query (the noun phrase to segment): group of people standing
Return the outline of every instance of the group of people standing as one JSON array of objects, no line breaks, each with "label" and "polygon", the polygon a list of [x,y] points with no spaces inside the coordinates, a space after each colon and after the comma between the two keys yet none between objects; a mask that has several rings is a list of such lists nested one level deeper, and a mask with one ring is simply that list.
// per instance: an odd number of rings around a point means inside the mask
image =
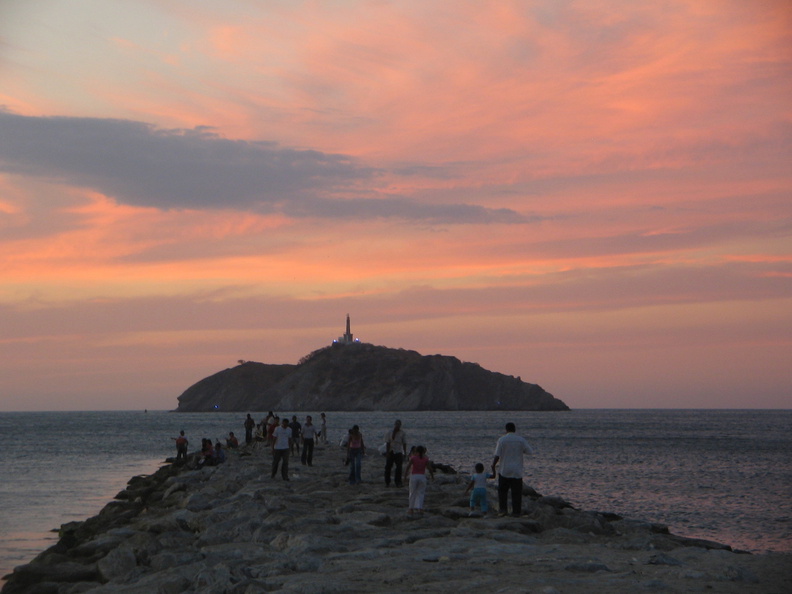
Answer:
[{"label": "group of people standing", "polygon": [[[272,450],[273,462],[272,460],[271,478],[275,478],[279,468],[283,479],[289,481],[288,470],[289,457],[296,452],[298,456],[302,450],[301,459],[302,465],[312,466],[314,448],[317,438],[326,436],[326,418],[324,413],[321,414],[322,421],[320,428],[313,424],[312,416],[307,415],[304,424],[299,423],[295,414],[290,422],[285,416],[278,425],[279,418],[270,412],[267,418],[262,422],[262,426],[266,427],[267,443]],[[248,422],[251,418],[249,414],[245,424],[247,430]]]},{"label": "group of people standing", "polygon": [[[472,515],[478,510],[483,514],[488,513],[487,490],[488,479],[498,478],[499,516],[507,515],[509,495],[511,495],[512,515],[518,516],[522,514],[523,460],[524,454],[535,454],[535,449],[522,437],[517,435],[514,423],[505,424],[506,433],[498,439],[490,472],[486,474],[484,464],[477,463],[464,493],[470,492],[470,510]],[[314,445],[318,442],[327,443],[326,414],[321,412],[320,426],[315,426],[311,415],[306,416],[304,424],[299,422],[296,415],[281,419],[270,411],[265,419],[257,425],[249,413],[244,422],[246,444],[263,440],[272,451],[271,478],[275,478],[279,470],[283,480],[289,481],[288,469],[290,453],[300,455],[302,465],[313,466]],[[412,446],[408,453],[408,441],[401,420],[396,420],[392,429],[387,432],[379,452],[385,456],[384,481],[386,487],[390,487],[392,481],[397,489],[407,482],[409,488],[408,511],[410,515],[422,513],[427,485],[427,476],[434,478],[434,466],[423,445]],[[358,425],[354,425],[343,438],[340,445],[345,449],[344,463],[349,466],[349,485],[361,484],[362,462],[366,452],[364,437]],[[204,438],[198,466],[217,464],[225,461],[225,454],[219,441],[213,446],[211,441]],[[176,440],[177,462],[186,460],[188,442],[182,430]],[[234,433],[230,432],[225,447],[235,448],[239,445]]]},{"label": "group of people standing", "polygon": [[[408,514],[422,513],[427,483],[426,474],[434,477],[434,469],[430,459],[426,456],[426,447],[418,445],[411,448],[409,454],[407,450],[407,435],[403,429],[401,420],[396,420],[393,429],[386,433],[383,444],[379,449],[386,459],[384,477],[386,487],[390,486],[392,477],[395,486],[400,487],[409,479],[409,503]],[[358,425],[353,425],[339,444],[347,450],[344,461],[349,467],[349,485],[356,485],[361,483],[362,460],[366,450],[364,437]],[[405,457],[409,461],[403,471]]]},{"label": "group of people standing", "polygon": [[[409,479],[408,514],[422,513],[427,483],[426,475],[427,471],[430,477],[434,478],[434,469],[430,459],[426,455],[426,449],[423,445],[414,446],[408,455],[406,434],[402,427],[402,421],[397,419],[392,430],[385,434],[384,450],[386,460],[384,474],[385,487],[390,487],[392,476],[395,487],[402,487],[403,481]],[[407,467],[401,472],[405,458],[408,460]]]},{"label": "group of people standing", "polygon": [[[249,412],[244,422],[245,434],[245,443],[249,444],[255,441],[266,441],[267,445],[271,446],[274,438],[275,428],[281,426],[285,420],[287,424],[292,430],[292,437],[293,441],[290,449],[291,453],[300,453],[300,449],[303,426],[297,419],[297,415],[293,415],[290,422],[285,419],[282,420],[270,410],[266,416],[258,425]],[[325,413],[321,413],[320,425],[315,428],[315,439],[321,439],[323,443],[327,443],[326,436],[326,417]],[[313,418],[308,416],[305,421]]]},{"label": "group of people standing", "polygon": [[[477,463],[465,492],[471,492],[470,507],[472,515],[478,508],[482,514],[488,513],[487,490],[487,481],[498,476],[499,515],[507,516],[509,495],[511,495],[512,515],[521,516],[524,467],[523,460],[525,454],[534,454],[535,450],[524,438],[516,434],[516,425],[510,422],[505,425],[506,432],[497,442],[490,474],[485,473],[483,463]],[[422,514],[427,484],[427,473],[434,478],[434,467],[423,445],[412,446],[408,455],[407,436],[401,421],[397,419],[392,429],[386,433],[380,451],[385,456],[384,479],[386,487],[391,486],[391,480],[398,489],[409,479],[408,514]],[[360,484],[362,457],[365,453],[364,438],[356,424],[349,430],[349,434],[341,444],[347,448],[346,463],[350,465],[349,484]],[[402,472],[405,458],[408,463]]]}]

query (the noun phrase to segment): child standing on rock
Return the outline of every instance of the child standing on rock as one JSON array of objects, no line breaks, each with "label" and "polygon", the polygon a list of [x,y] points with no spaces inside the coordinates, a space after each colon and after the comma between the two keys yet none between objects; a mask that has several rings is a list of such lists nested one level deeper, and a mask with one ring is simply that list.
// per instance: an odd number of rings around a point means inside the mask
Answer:
[{"label": "child standing on rock", "polygon": [[422,514],[427,483],[426,474],[427,469],[431,478],[434,479],[434,469],[431,461],[426,455],[426,448],[421,445],[415,447],[414,454],[410,456],[407,466],[404,472],[404,476],[405,482],[409,474],[409,502],[408,515]]},{"label": "child standing on rock", "polygon": [[494,478],[494,475],[485,473],[483,464],[478,462],[475,466],[475,472],[471,477],[464,494],[472,491],[470,498],[470,515],[474,517],[476,505],[480,507],[481,514],[485,515],[488,511],[487,490],[487,479]]},{"label": "child standing on rock", "polygon": [[181,430],[179,436],[171,439],[175,440],[177,453],[176,459],[176,463],[182,462],[186,462],[187,458],[188,444],[188,439],[186,438],[184,430]]}]

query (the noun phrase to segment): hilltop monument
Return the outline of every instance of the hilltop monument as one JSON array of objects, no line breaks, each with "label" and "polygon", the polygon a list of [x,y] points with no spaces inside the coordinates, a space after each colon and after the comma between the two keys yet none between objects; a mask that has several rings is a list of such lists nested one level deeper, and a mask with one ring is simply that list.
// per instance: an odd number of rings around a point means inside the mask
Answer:
[{"label": "hilltop monument", "polygon": [[344,411],[400,411],[525,410],[548,411],[569,410],[568,406],[538,385],[524,382],[520,378],[486,370],[476,363],[464,362],[454,357],[436,354],[426,356],[414,351],[384,347],[362,342],[352,334],[350,317],[347,313],[345,333],[330,344],[308,354],[296,364],[267,364],[242,360],[238,366],[218,372],[194,384],[179,396],[177,410],[181,412],[279,410],[302,411],[321,410]]},{"label": "hilltop monument", "polygon": [[345,334],[338,338],[333,341],[333,344],[349,344],[360,343],[360,339],[354,339],[351,329],[350,317],[347,313],[346,320],[346,330]]}]

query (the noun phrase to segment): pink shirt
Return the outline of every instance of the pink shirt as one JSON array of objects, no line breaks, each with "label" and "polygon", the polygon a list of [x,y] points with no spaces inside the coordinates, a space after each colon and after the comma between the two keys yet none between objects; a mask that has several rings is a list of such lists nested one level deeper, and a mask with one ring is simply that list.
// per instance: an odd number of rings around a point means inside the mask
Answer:
[{"label": "pink shirt", "polygon": [[416,455],[415,455],[410,458],[412,464],[411,469],[411,474],[424,474],[427,466],[429,462],[429,457],[424,457],[422,458]]}]

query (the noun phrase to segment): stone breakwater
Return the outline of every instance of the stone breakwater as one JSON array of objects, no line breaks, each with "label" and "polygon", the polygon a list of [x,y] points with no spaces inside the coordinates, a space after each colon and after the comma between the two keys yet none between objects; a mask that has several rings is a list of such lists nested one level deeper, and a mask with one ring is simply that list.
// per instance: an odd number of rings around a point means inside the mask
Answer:
[{"label": "stone breakwater", "polygon": [[[654,591],[786,593],[792,580],[792,554],[749,555],[718,543],[675,536],[663,526],[603,513],[576,510],[560,497],[543,497],[527,488],[522,517],[469,517],[465,475],[438,473],[427,489],[425,513],[422,517],[407,516],[407,488],[384,487],[382,477],[383,459],[376,455],[364,458],[364,484],[348,486],[347,471],[336,448],[317,449],[312,468],[291,461],[291,481],[270,478],[270,452],[262,448],[232,452],[224,465],[199,469],[168,464],[149,476],[137,476],[94,518],[62,525],[58,543],[9,575],[2,593],[212,593],[249,594],[261,592],[395,592],[416,591],[581,593]],[[497,500],[493,485],[489,495],[491,504]]]}]

